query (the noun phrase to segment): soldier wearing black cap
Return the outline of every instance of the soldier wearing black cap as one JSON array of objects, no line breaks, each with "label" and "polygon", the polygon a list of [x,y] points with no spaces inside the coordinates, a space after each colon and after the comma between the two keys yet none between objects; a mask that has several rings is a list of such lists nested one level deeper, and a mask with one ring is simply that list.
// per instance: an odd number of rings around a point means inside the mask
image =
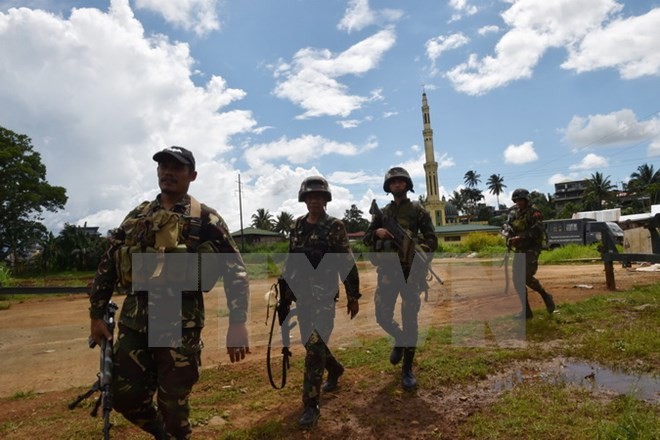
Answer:
[{"label": "soldier wearing black cap", "polygon": [[[189,186],[197,177],[194,155],[183,147],[171,146],[155,154],[160,194],[152,201],[146,201],[131,211],[110,238],[110,245],[99,265],[90,297],[91,337],[99,344],[103,338],[113,339],[102,317],[116,286],[127,291],[118,323],[118,335],[114,347],[113,408],[129,420],[158,439],[188,439],[191,435],[189,397],[194,384],[198,380],[201,364],[201,332],[204,325],[203,285],[214,285],[218,277],[222,276],[229,310],[229,327],[227,337],[228,353],[232,362],[241,361],[250,350],[246,325],[249,288],[245,265],[224,221],[214,209],[200,203],[188,193]],[[167,256],[177,252],[200,255],[189,260],[196,262],[210,257],[219,263],[211,265],[217,271],[210,274],[205,271],[201,282],[197,264],[174,265],[168,262]],[[180,311],[163,322],[156,313],[160,293],[180,300]],[[134,266],[142,255],[157,255],[152,261],[165,261],[152,267]],[[135,289],[145,278],[154,283],[157,293]],[[179,289],[181,279],[192,282]],[[157,394],[157,406],[152,400]]]}]

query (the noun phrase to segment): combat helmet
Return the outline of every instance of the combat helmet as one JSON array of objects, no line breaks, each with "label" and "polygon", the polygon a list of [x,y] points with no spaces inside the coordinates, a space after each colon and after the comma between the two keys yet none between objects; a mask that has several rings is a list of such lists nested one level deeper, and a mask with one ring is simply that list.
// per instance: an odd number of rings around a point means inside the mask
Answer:
[{"label": "combat helmet", "polygon": [[332,197],[331,193],[329,189],[329,185],[326,179],[320,176],[311,176],[304,179],[300,187],[298,198],[299,202],[304,202],[306,194],[313,192],[319,192],[324,193],[327,201],[331,201]]},{"label": "combat helmet", "polygon": [[387,171],[383,184],[383,188],[386,193],[390,193],[389,187],[390,181],[395,178],[400,178],[404,179],[407,183],[407,190],[413,192],[413,183],[408,171],[401,167],[393,167]]},{"label": "combat helmet", "polygon": [[530,200],[530,195],[529,191],[523,188],[519,188],[515,190],[514,190],[512,194],[512,201],[515,201],[514,202],[519,199],[524,199],[528,201]]}]

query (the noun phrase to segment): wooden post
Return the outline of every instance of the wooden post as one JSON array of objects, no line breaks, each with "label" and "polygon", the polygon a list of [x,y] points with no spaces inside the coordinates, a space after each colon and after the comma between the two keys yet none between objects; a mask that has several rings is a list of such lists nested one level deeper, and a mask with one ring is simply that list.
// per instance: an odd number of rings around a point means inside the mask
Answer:
[{"label": "wooden post", "polygon": [[613,265],[613,261],[604,261],[605,274],[606,278],[606,283],[607,289],[612,291],[616,290],[614,272]]}]

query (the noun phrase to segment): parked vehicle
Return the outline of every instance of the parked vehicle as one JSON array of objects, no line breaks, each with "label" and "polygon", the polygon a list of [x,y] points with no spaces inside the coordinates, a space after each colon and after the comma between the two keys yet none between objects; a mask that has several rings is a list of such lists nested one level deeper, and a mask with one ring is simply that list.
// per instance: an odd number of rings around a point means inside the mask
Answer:
[{"label": "parked vehicle", "polygon": [[594,219],[581,218],[579,219],[545,220],[544,224],[546,228],[547,238],[546,248],[552,249],[569,244],[589,245],[601,240],[600,232],[595,232],[594,224],[606,224],[608,229],[614,238],[616,243],[622,245],[624,236],[623,230],[614,222],[599,222]]}]

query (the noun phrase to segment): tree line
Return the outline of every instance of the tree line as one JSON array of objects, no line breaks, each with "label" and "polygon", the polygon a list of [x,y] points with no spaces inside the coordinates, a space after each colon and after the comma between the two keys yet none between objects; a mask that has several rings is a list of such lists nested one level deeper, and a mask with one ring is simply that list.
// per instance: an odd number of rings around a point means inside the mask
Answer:
[{"label": "tree line", "polygon": [[[5,261],[16,262],[29,260],[29,270],[45,271],[64,270],[94,270],[106,245],[106,238],[83,227],[66,224],[56,237],[42,223],[44,211],[55,212],[64,208],[68,199],[65,188],[48,184],[46,177],[46,168],[39,153],[33,150],[31,138],[0,126],[0,264]],[[637,167],[621,192],[612,184],[610,177],[596,171],[588,180],[583,199],[579,204],[568,203],[557,213],[555,209],[553,195],[531,192],[531,202],[542,211],[545,218],[570,218],[573,212],[621,207],[623,215],[649,211],[650,205],[660,203],[660,171],[655,170],[653,165],[644,164]],[[484,198],[483,191],[478,187],[482,176],[472,169],[464,174],[465,188],[453,192],[448,201],[459,211],[473,219],[493,221],[495,209],[483,203]],[[291,213],[284,211],[274,216],[266,209],[260,208],[252,216],[252,227],[280,233],[287,236],[294,219]],[[363,218],[363,212],[353,203],[345,212],[343,219],[348,232],[365,231],[370,222]],[[503,176],[492,174],[486,181],[487,190],[497,197],[498,210],[507,207],[499,204],[499,197],[506,187]]]}]

